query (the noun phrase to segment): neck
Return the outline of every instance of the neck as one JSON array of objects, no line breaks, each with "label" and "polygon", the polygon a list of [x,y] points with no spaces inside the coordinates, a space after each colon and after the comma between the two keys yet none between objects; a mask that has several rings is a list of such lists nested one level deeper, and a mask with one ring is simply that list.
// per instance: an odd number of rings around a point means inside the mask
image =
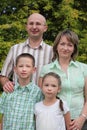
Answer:
[{"label": "neck", "polygon": [[69,65],[70,61],[70,59],[64,59],[60,58],[59,61],[60,65]]},{"label": "neck", "polygon": [[42,40],[42,38],[38,39],[35,39],[29,38],[29,43],[32,48],[36,48],[39,47],[40,44]]},{"label": "neck", "polygon": [[21,86],[25,86],[29,84],[30,80],[29,78],[27,79],[20,79],[20,77],[18,81],[20,85]]},{"label": "neck", "polygon": [[70,59],[61,59],[60,57],[59,62],[60,65],[62,70],[67,73],[67,69],[70,62]]},{"label": "neck", "polygon": [[43,100],[43,104],[49,106],[55,103],[57,100],[56,98],[52,99],[48,98],[50,99],[46,98]]}]

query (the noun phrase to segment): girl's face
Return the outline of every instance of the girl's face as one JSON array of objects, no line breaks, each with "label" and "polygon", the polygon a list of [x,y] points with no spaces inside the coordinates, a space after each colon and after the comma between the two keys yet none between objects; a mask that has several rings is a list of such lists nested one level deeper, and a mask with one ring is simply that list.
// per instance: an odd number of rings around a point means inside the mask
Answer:
[{"label": "girl's face", "polygon": [[60,86],[58,86],[58,79],[54,78],[56,77],[51,76],[47,76],[44,80],[42,85],[42,89],[43,93],[45,96],[45,98],[49,98],[50,99],[56,98],[57,93],[60,91]]},{"label": "girl's face", "polygon": [[74,51],[74,44],[67,40],[66,36],[62,36],[62,38],[61,38],[59,43],[57,47],[57,51],[58,51],[59,58],[62,58],[69,59],[70,61],[71,57],[71,56]]}]

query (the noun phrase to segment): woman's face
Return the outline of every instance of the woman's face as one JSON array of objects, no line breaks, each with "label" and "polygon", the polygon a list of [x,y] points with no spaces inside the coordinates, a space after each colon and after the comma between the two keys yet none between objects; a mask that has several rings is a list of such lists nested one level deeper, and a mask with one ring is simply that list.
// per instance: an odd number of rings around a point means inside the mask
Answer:
[{"label": "woman's face", "polygon": [[57,47],[57,51],[58,51],[59,58],[69,59],[70,61],[71,57],[71,56],[74,51],[74,44],[67,40],[66,36],[62,36],[62,38],[61,38],[59,43]]}]

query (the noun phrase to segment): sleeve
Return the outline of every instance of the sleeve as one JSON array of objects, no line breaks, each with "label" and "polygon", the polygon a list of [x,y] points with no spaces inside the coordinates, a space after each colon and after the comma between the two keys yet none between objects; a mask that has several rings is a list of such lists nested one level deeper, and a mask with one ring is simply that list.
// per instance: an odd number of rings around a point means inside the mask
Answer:
[{"label": "sleeve", "polygon": [[36,103],[34,109],[34,113],[36,117],[37,114],[37,110],[36,109],[37,103]]},{"label": "sleeve", "polygon": [[65,113],[69,112],[69,108],[66,102],[64,100],[63,102],[63,106],[64,110],[63,114],[67,114]]},{"label": "sleeve", "polygon": [[4,108],[6,96],[7,95],[4,91],[0,97],[0,113],[3,114],[4,114]]},{"label": "sleeve", "polygon": [[46,73],[45,74],[46,71],[45,66],[43,66],[40,73],[40,77],[43,77]]},{"label": "sleeve", "polygon": [[53,65],[51,62],[50,64],[44,65],[41,70],[40,75],[40,77],[42,77],[46,74],[54,70],[51,69],[54,68],[50,66],[54,66]]},{"label": "sleeve", "polygon": [[1,73],[2,76],[10,77],[11,73],[12,75],[13,69],[13,47],[10,48],[12,49],[10,49],[5,61],[2,68]]},{"label": "sleeve", "polygon": [[46,74],[50,72],[54,72],[55,71],[54,66],[55,68],[55,62],[52,62],[43,66],[40,73],[40,77],[42,77]]},{"label": "sleeve", "polygon": [[84,77],[87,77],[87,64],[83,64],[83,69]]},{"label": "sleeve", "polygon": [[39,88],[37,96],[37,101],[35,102],[38,102],[42,100],[43,99],[43,95],[41,90]]},{"label": "sleeve", "polygon": [[39,113],[40,111],[40,106],[41,102],[39,102],[35,104],[34,113],[36,117]]}]

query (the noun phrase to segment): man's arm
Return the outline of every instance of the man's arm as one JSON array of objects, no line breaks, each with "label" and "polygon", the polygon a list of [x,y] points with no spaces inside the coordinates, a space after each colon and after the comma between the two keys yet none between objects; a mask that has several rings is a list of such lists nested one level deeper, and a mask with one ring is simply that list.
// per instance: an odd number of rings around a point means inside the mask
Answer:
[{"label": "man's arm", "polygon": [[10,75],[13,74],[13,63],[14,65],[13,54],[14,50],[13,47],[11,47],[4,62],[1,72],[1,74],[0,81],[4,91],[7,92],[12,92],[13,90],[13,82],[10,81],[8,77],[12,76]]},{"label": "man's arm", "polygon": [[7,92],[13,92],[14,88],[14,83],[7,78],[9,77],[4,76],[0,76],[0,81],[4,91]]},{"label": "man's arm", "polygon": [[1,85],[4,86],[6,82],[10,81],[9,80],[6,76],[2,76],[2,74],[0,77]]}]

